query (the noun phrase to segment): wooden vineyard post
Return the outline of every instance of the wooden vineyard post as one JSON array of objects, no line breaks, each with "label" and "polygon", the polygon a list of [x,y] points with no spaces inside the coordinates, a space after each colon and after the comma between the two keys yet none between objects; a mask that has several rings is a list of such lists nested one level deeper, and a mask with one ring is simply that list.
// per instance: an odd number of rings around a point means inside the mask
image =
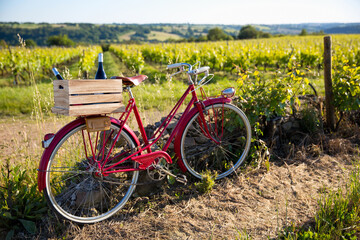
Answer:
[{"label": "wooden vineyard post", "polygon": [[325,100],[326,116],[326,120],[327,126],[332,130],[336,129],[335,128],[335,112],[333,103],[334,97],[333,98],[332,79],[332,66],[331,45],[331,37],[329,36],[325,36],[324,39],[324,71],[325,93]]}]

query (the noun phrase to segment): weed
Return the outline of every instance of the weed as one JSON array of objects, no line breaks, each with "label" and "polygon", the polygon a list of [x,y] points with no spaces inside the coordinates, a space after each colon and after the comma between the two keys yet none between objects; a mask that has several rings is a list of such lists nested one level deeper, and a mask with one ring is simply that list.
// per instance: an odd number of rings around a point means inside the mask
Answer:
[{"label": "weed", "polygon": [[217,176],[217,173],[214,173],[209,170],[207,170],[201,173],[202,177],[201,182],[194,183],[197,190],[201,193],[209,193],[211,192],[213,187],[215,184],[215,180]]},{"label": "weed", "polygon": [[20,164],[10,168],[10,158],[8,158],[5,165],[0,168],[1,179],[0,196],[0,228],[8,230],[7,238],[11,238],[15,231],[19,230],[23,227],[28,232],[32,234],[37,233],[35,221],[40,219],[47,210],[46,201],[37,189],[36,178],[36,170],[27,171],[22,169]]},{"label": "weed", "polygon": [[252,142],[250,150],[248,156],[249,162],[248,164],[255,168],[259,169],[261,166],[263,162],[268,172],[270,169],[270,161],[269,163],[270,158],[270,154],[269,149],[264,141],[260,139],[252,138]]},{"label": "weed", "polygon": [[235,238],[237,240],[250,240],[252,239],[251,236],[249,236],[245,229],[241,231],[236,228],[237,233],[237,237],[236,235]]},{"label": "weed", "polygon": [[320,208],[315,220],[316,221],[315,230],[320,233],[328,233],[336,237],[344,237],[348,239],[355,236],[356,232],[360,230],[360,226],[358,224],[360,221],[360,211],[359,207],[360,193],[360,181],[359,179],[360,175],[359,171],[353,173],[351,178],[350,183],[347,187],[347,193],[343,194],[341,189],[337,191],[333,192],[319,200],[319,204]]},{"label": "weed", "polygon": [[304,108],[301,113],[302,117],[302,121],[301,119],[300,124],[301,127],[304,131],[313,134],[311,133],[316,133],[320,128],[320,121],[318,117],[318,115],[314,109],[310,108]]}]

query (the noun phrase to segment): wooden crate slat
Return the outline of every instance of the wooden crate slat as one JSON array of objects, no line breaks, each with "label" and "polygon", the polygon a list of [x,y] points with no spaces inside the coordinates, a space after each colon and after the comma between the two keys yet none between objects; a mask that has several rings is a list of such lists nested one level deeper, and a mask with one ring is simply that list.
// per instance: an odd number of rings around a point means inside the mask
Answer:
[{"label": "wooden crate slat", "polygon": [[63,115],[70,116],[69,113],[69,109],[65,109],[58,107],[54,106],[56,107],[54,107],[51,109],[52,113],[59,114]]},{"label": "wooden crate slat", "polygon": [[88,105],[70,106],[70,108],[66,109],[65,109],[58,107],[53,107],[52,110],[53,113],[60,114],[68,116],[76,116],[95,115],[100,114],[117,113],[124,112],[125,110],[125,106],[119,103],[114,103],[116,104],[102,104]]},{"label": "wooden crate slat", "polygon": [[112,103],[110,104],[101,104],[87,105],[71,106],[69,110],[69,115],[72,116],[89,115],[98,114],[115,113],[119,112],[123,112],[125,111],[125,107],[120,103]]},{"label": "wooden crate slat", "polygon": [[120,93],[118,94],[108,94],[88,95],[84,95],[70,96],[69,99],[68,104],[73,104],[92,103],[112,102],[122,102],[122,94]]},{"label": "wooden crate slat", "polygon": [[65,106],[69,106],[69,98],[56,98],[55,102],[55,106],[65,108]]},{"label": "wooden crate slat", "polygon": [[103,93],[122,92],[122,80],[107,79],[105,80],[70,80],[69,83],[69,94],[76,94],[95,93]]}]

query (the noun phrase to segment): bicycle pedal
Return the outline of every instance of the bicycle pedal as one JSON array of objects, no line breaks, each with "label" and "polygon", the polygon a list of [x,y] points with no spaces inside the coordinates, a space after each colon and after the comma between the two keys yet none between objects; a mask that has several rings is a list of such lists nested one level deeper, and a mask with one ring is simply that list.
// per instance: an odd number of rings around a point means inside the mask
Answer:
[{"label": "bicycle pedal", "polygon": [[177,180],[175,181],[177,181],[184,184],[185,186],[187,184],[187,180],[186,176],[182,174],[178,174],[175,179]]}]

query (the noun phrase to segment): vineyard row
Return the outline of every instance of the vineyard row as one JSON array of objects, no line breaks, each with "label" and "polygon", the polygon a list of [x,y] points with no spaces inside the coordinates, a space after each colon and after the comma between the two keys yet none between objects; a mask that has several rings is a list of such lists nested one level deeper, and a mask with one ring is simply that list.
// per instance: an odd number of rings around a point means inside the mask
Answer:
[{"label": "vineyard row", "polygon": [[[288,37],[284,38],[261,40],[233,41],[198,43],[166,44],[122,45],[111,45],[109,50],[116,54],[127,67],[137,73],[141,73],[146,61],[161,64],[169,64],[177,62],[184,62],[195,63],[199,61],[203,65],[209,65],[212,69],[229,72],[233,70],[236,66],[245,71],[252,68],[267,70],[267,68],[283,69],[290,68],[295,64],[301,68],[317,71],[321,69],[323,60],[323,43],[321,37]],[[22,47],[6,48],[0,50],[0,75],[12,74],[15,80],[21,79],[25,81],[31,73],[47,75],[52,67],[65,63],[75,58],[79,59],[78,63],[79,71],[84,72],[83,77],[96,63],[96,55],[103,50],[98,46],[90,47],[64,48],[38,48],[30,49]],[[360,66],[360,35],[340,35],[333,38],[333,58],[334,68],[340,67],[344,64]]]}]

